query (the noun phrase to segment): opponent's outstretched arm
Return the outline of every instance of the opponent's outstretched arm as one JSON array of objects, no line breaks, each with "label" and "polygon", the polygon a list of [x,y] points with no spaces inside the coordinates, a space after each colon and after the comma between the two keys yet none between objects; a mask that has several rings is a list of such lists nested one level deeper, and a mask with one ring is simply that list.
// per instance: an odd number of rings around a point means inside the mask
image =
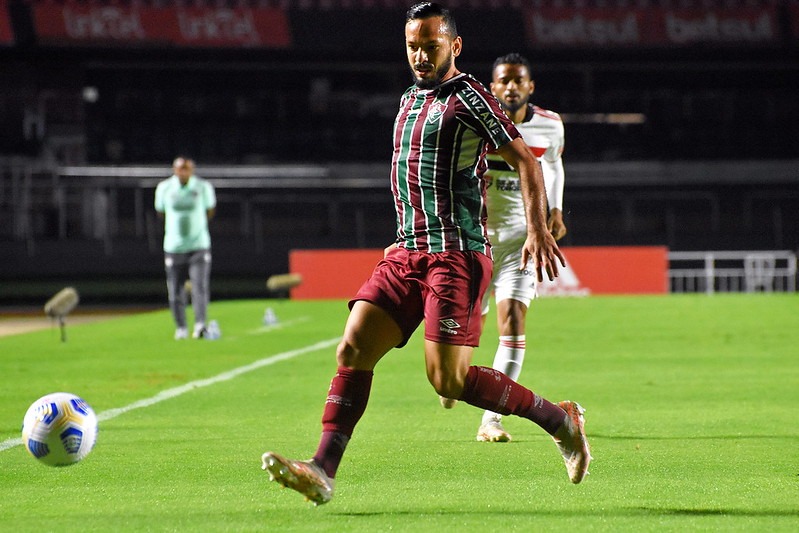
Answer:
[{"label": "opponent's outstretched arm", "polygon": [[552,281],[558,274],[557,258],[564,267],[565,260],[547,226],[547,202],[543,176],[540,165],[520,137],[496,150],[498,154],[517,171],[520,179],[521,193],[524,201],[527,224],[527,237],[522,250],[522,261],[519,269],[525,269],[528,261],[532,256],[538,281],[543,281],[542,266],[548,277]]}]

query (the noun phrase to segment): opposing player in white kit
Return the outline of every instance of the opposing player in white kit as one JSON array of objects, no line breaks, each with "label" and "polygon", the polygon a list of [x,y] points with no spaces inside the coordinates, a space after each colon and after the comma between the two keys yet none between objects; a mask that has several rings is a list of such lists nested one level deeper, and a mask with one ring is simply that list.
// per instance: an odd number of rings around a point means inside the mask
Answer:
[{"label": "opposing player in white kit", "polygon": [[[536,293],[536,275],[531,265],[521,265],[521,250],[526,234],[526,224],[518,174],[503,160],[496,155],[488,154],[488,223],[490,240],[494,246],[494,271],[491,287],[495,294],[499,334],[499,342],[492,367],[517,380],[521,371],[526,349],[525,324],[527,310]],[[562,238],[567,231],[562,218],[564,171],[561,155],[564,147],[564,127],[559,115],[528,103],[536,85],[531,78],[529,62],[521,55],[513,53],[498,58],[493,65],[491,90],[508,116],[513,121],[531,151],[541,163],[549,207],[548,228],[556,240]],[[501,415],[486,410],[477,434],[477,441],[506,442],[512,438],[501,424]],[[483,298],[483,318],[487,314],[489,306],[489,292]]]}]

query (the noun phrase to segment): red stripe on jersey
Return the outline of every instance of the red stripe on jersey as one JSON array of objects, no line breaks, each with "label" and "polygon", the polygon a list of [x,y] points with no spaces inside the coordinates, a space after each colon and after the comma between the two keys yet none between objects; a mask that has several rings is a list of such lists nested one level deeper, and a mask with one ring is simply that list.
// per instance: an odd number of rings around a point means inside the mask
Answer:
[{"label": "red stripe on jersey", "polygon": [[543,117],[561,122],[562,121],[561,117],[557,114],[551,111],[541,108],[537,106],[533,105],[533,110],[535,114]]},{"label": "red stripe on jersey", "polygon": [[528,146],[529,149],[537,159],[543,156],[546,151],[546,148]]}]

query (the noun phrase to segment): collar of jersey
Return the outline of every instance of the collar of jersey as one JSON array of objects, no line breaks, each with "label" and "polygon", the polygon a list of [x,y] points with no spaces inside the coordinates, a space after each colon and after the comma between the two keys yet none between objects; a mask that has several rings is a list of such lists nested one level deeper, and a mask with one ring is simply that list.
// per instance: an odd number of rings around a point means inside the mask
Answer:
[{"label": "collar of jersey", "polygon": [[535,115],[534,105],[533,104],[528,102],[527,107],[526,114],[524,118],[521,123],[526,123],[531,121]]},{"label": "collar of jersey", "polygon": [[[192,174],[187,181],[186,185],[185,186],[187,187],[192,184],[195,180],[195,175]],[[180,179],[177,175],[173,174],[172,177],[173,178],[177,181],[180,186],[183,187],[183,183],[180,183]]]}]

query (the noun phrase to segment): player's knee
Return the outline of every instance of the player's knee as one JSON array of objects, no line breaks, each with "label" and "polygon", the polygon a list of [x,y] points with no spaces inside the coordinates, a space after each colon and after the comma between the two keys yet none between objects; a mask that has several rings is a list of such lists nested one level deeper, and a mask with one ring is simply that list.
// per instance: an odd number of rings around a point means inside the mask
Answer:
[{"label": "player's knee", "polygon": [[336,351],[336,359],[339,367],[350,367],[357,357],[357,352],[351,344],[344,340],[342,340],[339,344]]},{"label": "player's knee", "polygon": [[363,350],[359,349],[357,345],[345,339],[338,346],[336,353],[337,364],[341,367],[359,369],[366,369],[369,365],[367,354]]},{"label": "player's knee", "polygon": [[500,332],[501,335],[520,335],[524,334],[525,328],[524,321],[509,317],[501,323]]},{"label": "player's knee", "polygon": [[453,399],[458,399],[461,397],[463,390],[463,383],[448,382],[439,382],[433,383],[433,387],[438,394],[443,397]]},{"label": "player's knee", "polygon": [[506,313],[500,325],[500,334],[505,335],[523,335],[525,331],[526,312],[527,306],[515,300],[511,300],[511,304],[508,308]]}]

